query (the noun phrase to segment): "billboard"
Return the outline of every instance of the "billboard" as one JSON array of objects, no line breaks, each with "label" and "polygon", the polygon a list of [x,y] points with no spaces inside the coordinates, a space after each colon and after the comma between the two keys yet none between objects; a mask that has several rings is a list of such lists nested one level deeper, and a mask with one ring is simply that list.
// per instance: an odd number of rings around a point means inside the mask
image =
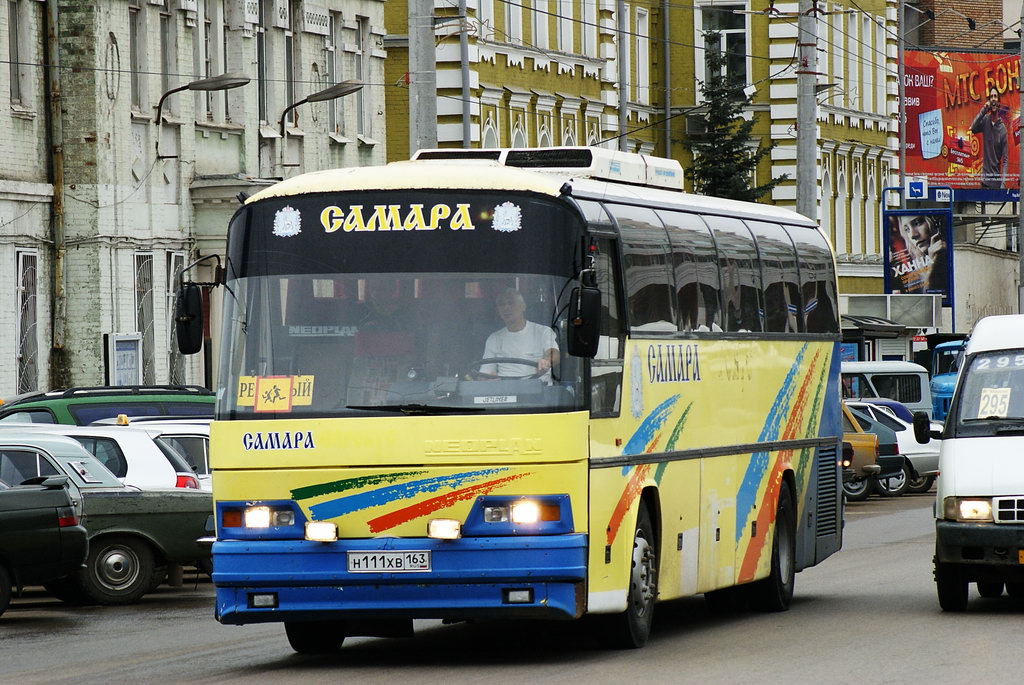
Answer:
[{"label": "billboard", "polygon": [[928,178],[929,184],[953,187],[957,201],[1014,201],[1019,194],[1020,96],[1020,59],[1018,54],[933,52],[906,50],[905,55],[905,76],[906,176]]},{"label": "billboard", "polygon": [[952,249],[952,212],[949,208],[937,210],[896,210],[884,212],[885,226],[885,276],[884,287],[886,293],[907,294],[942,294],[942,306],[953,306]]}]

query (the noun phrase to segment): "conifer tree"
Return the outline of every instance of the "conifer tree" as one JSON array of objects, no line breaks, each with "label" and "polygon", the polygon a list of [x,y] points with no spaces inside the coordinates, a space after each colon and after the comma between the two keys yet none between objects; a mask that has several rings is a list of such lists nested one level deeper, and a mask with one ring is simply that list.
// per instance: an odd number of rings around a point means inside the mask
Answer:
[{"label": "conifer tree", "polygon": [[741,117],[744,108],[750,104],[750,97],[744,92],[745,82],[726,72],[727,58],[720,32],[709,31],[704,33],[706,52],[706,80],[700,83],[704,107],[704,133],[687,135],[693,158],[692,174],[695,191],[700,194],[747,201],[755,201],[767,194],[788,176],[782,175],[761,186],[751,186],[759,162],[769,155],[775,144],[757,145],[751,134],[755,121]]}]

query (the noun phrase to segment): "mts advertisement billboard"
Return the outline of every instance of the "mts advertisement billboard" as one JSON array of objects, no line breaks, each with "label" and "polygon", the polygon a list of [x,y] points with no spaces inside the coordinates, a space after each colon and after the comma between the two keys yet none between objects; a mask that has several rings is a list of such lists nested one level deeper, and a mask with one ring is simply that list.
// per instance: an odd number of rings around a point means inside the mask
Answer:
[{"label": "mts advertisement billboard", "polygon": [[1014,201],[1019,194],[1020,96],[1020,55],[1005,53],[962,53],[915,51],[907,50],[905,56],[906,176],[926,177],[931,185],[951,186],[958,201]]}]

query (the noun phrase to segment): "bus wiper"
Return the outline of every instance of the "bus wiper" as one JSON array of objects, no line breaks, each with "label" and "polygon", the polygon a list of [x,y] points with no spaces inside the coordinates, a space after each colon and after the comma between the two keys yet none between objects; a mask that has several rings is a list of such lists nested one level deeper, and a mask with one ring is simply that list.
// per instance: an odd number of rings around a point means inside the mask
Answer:
[{"label": "bus wiper", "polygon": [[347,409],[371,411],[400,412],[409,415],[443,414],[445,413],[466,412],[468,413],[485,411],[483,407],[450,406],[421,404],[417,403],[407,403],[403,404],[383,405],[346,405]]}]

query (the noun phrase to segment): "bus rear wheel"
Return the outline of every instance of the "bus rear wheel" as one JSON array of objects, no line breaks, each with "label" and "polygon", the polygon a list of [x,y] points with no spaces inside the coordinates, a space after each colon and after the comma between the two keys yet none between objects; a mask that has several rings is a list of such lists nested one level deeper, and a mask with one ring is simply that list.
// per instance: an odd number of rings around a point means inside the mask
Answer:
[{"label": "bus rear wheel", "polygon": [[609,636],[614,646],[621,648],[632,649],[644,646],[648,640],[653,620],[654,605],[657,598],[657,586],[658,560],[654,530],[646,504],[640,503],[636,526],[633,538],[632,554],[626,610],[614,618]]},{"label": "bus rear wheel", "polygon": [[748,590],[750,603],[753,608],[763,611],[786,611],[789,607],[794,593],[795,573],[795,563],[796,517],[790,487],[787,481],[783,480],[779,491],[774,534],[772,546],[771,569],[768,577],[750,584]]},{"label": "bus rear wheel", "polygon": [[288,642],[295,652],[302,654],[322,654],[335,652],[341,647],[346,636],[344,622],[338,621],[311,621],[307,622],[285,622],[285,629]]}]

